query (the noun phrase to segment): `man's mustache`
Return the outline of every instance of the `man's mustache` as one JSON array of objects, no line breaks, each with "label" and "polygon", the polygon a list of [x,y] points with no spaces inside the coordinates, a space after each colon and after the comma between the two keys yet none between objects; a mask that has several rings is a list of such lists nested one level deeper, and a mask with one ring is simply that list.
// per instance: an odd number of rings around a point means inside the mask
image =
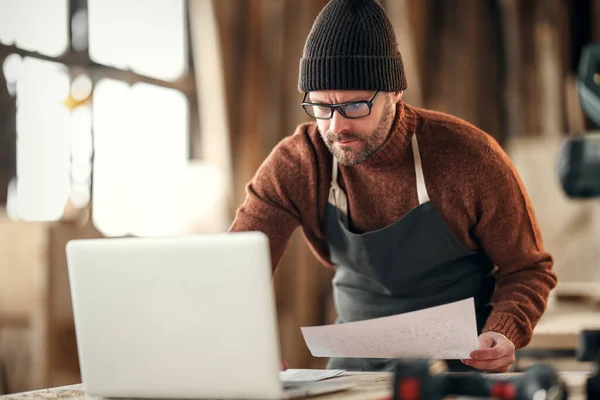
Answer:
[{"label": "man's mustache", "polygon": [[347,133],[337,134],[328,133],[327,136],[327,140],[331,142],[340,141],[344,141],[359,140],[361,139],[359,135],[352,133]]}]

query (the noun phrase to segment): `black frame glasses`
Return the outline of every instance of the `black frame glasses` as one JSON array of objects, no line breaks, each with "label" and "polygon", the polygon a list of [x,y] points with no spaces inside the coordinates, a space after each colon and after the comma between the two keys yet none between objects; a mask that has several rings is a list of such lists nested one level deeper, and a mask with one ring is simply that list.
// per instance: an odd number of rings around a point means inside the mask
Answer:
[{"label": "black frame glasses", "polygon": [[[365,100],[335,104],[315,103],[307,102],[305,101],[308,93],[305,93],[301,105],[304,110],[311,118],[328,120],[327,119],[332,119],[335,109],[343,116],[350,119],[357,119],[366,117],[370,115],[372,110],[373,105],[380,92],[378,90],[370,100]],[[368,111],[366,114],[357,116],[351,116],[346,113],[347,107],[352,106],[364,105],[368,106]],[[329,108],[329,116],[317,116],[311,111],[311,107]]]}]

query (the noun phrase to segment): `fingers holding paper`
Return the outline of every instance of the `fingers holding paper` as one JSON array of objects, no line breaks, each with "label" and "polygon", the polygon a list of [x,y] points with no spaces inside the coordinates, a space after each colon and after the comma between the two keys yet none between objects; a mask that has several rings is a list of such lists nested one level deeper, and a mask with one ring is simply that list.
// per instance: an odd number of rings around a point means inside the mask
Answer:
[{"label": "fingers holding paper", "polygon": [[515,346],[510,340],[500,333],[491,331],[483,333],[479,337],[479,348],[471,353],[471,359],[462,360],[463,363],[474,368],[487,372],[506,372],[515,361]]}]

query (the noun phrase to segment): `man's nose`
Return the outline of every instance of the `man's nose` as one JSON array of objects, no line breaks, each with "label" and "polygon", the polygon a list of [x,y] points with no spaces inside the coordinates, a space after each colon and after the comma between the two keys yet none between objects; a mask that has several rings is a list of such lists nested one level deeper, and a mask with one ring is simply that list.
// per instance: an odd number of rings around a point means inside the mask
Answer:
[{"label": "man's nose", "polygon": [[337,110],[335,110],[330,121],[330,131],[335,134],[338,134],[345,131],[349,130],[351,120],[345,117]]}]

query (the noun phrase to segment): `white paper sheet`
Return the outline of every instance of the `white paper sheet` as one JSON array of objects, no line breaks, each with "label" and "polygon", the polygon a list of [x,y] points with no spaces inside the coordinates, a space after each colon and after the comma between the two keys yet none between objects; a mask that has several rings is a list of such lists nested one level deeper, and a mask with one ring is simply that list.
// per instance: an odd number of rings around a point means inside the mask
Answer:
[{"label": "white paper sheet", "polygon": [[340,376],[346,371],[341,369],[332,370],[310,369],[288,369],[288,370],[280,372],[280,377],[283,382],[309,382],[322,380]]},{"label": "white paper sheet", "polygon": [[301,328],[306,344],[314,357],[381,358],[419,358],[442,359],[468,359],[472,351],[478,348],[478,343],[474,302],[473,298],[463,300],[435,307],[393,316],[342,324]]}]

